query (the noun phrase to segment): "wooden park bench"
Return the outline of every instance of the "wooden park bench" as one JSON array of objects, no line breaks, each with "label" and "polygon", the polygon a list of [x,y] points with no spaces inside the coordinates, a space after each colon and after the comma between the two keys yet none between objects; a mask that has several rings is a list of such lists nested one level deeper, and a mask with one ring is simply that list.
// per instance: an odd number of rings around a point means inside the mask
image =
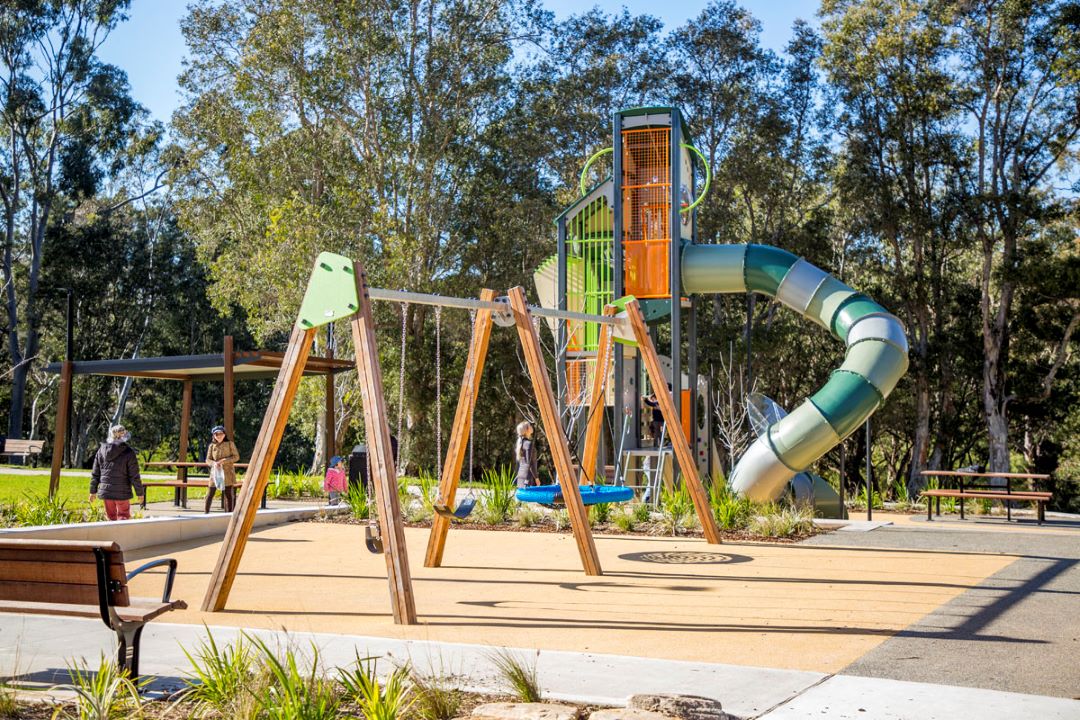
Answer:
[{"label": "wooden park bench", "polygon": [[[169,611],[188,607],[184,601],[170,599],[177,568],[176,559],[161,559],[147,563],[127,573],[122,551],[116,543],[106,541],[12,540],[2,539],[0,543],[0,612],[77,617],[100,617],[118,636],[117,664],[134,678],[138,676],[139,648],[142,630],[147,622]],[[130,597],[128,583],[131,578],[149,569],[163,566],[168,567],[161,599]]]},{"label": "wooden park bench", "polygon": [[35,467],[36,465],[38,456],[41,452],[44,446],[44,440],[26,440],[18,439],[0,438],[0,455],[19,456],[26,458],[31,457]]},{"label": "wooden park bench", "polygon": [[[1011,502],[1015,501],[1036,503],[1038,525],[1045,521],[1045,506],[1053,496],[1051,492],[1012,489],[1013,480],[1049,479],[1049,475],[1040,474],[976,472],[963,470],[959,471],[928,471],[920,473],[924,476],[940,476],[957,479],[958,489],[931,489],[923,490],[921,495],[927,499],[927,520],[932,521],[932,506],[936,505],[936,515],[941,516],[941,498],[958,498],[960,519],[965,519],[964,500],[969,499],[1003,500],[1006,508],[1007,521],[1011,521]],[[990,479],[1004,479],[1005,487],[985,484]],[[974,484],[969,484],[965,488],[965,479],[972,480]]]}]

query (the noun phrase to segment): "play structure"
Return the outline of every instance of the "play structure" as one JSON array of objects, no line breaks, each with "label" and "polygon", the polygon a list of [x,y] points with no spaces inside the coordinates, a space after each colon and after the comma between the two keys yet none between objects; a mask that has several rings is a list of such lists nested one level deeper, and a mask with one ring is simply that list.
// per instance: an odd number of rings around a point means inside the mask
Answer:
[{"label": "play structure", "polygon": [[[825,386],[789,415],[774,414],[736,466],[729,481],[733,489],[755,500],[777,498],[790,482],[869,417],[894,387],[907,366],[905,333],[898,320],[880,306],[809,263],[779,248],[756,245],[696,245],[694,208],[703,200],[709,184],[707,168],[699,191],[693,169],[697,153],[677,108],[646,108],[616,113],[613,146],[596,154],[585,166],[611,154],[612,174],[589,190],[582,179],[583,197],[558,217],[558,253],[535,272],[540,307],[528,305],[523,287],[511,288],[503,298],[486,288],[476,300],[370,288],[360,262],[327,252],[316,260],[237,503],[202,605],[206,611],[225,607],[316,331],[334,320],[350,322],[362,400],[377,521],[369,547],[385,554],[395,623],[414,623],[416,615],[371,307],[372,300],[472,310],[472,334],[451,435],[442,460],[438,500],[425,556],[426,567],[441,566],[451,519],[468,514],[468,502],[454,506],[493,325],[515,326],[553,460],[557,486],[527,491],[523,500],[565,505],[584,571],[590,576],[603,574],[584,505],[629,498],[636,462],[644,457],[657,479],[664,464],[673,471],[667,481],[685,484],[708,543],[721,542],[702,477],[718,478],[706,412],[698,410],[703,381],[697,370],[696,294],[756,292],[767,295],[822,326],[847,345],[846,358]],[[557,342],[557,396],[553,389],[539,339],[539,321],[546,319]],[[653,389],[652,445],[642,442],[642,399],[646,385]],[[655,346],[659,328],[668,325],[669,355],[661,357]],[[567,430],[579,438],[577,466],[570,451]],[[607,458],[614,456],[614,476],[606,483]],[[604,426],[616,441],[603,448]],[[684,314],[687,366],[683,372]]]},{"label": "play structure", "polygon": [[[709,294],[759,293],[768,296],[829,331],[848,346],[845,360],[826,385],[792,412],[767,425],[739,461],[728,480],[733,489],[755,500],[776,500],[802,472],[851,433],[879,407],[908,368],[906,335],[900,321],[878,304],[797,256],[779,248],[759,245],[697,245],[695,207],[705,198],[710,181],[707,163],[693,145],[680,111],[672,106],[625,110],[614,115],[613,144],[590,157],[581,176],[581,198],[557,217],[558,251],[540,266],[533,277],[543,306],[595,314],[624,295],[637,298],[654,339],[665,325],[670,339],[667,355],[660,358],[679,422],[665,424],[658,437],[644,438],[646,382],[641,355],[631,346],[615,343],[613,376],[605,402],[603,438],[613,438],[612,447],[602,449],[589,473],[611,472],[613,484],[658,487],[663,470],[681,466],[668,443],[680,428],[695,453],[695,473],[717,479],[720,473],[712,443],[707,397],[708,381],[698,374],[697,298]],[[600,332],[593,322],[552,323],[559,351],[560,401],[570,414],[591,404],[590,379],[597,373]],[[799,484],[798,493],[810,492],[819,509],[840,506],[835,493],[827,483]],[[590,188],[586,186],[589,167],[611,155],[611,174]],[[662,396],[664,387],[654,382],[651,388]],[[693,169],[701,166],[700,183]]]}]

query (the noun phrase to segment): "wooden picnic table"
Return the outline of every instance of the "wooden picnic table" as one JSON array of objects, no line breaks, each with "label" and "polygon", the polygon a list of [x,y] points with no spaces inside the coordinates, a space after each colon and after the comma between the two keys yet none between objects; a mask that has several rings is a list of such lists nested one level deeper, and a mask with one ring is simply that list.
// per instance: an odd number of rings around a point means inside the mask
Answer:
[{"label": "wooden picnic table", "polygon": [[[187,509],[187,487],[195,483],[188,483],[187,469],[210,468],[210,463],[199,461],[151,461],[145,463],[145,468],[178,468],[177,481],[159,481],[149,480],[142,483],[145,487],[174,487],[174,506],[182,507]],[[249,467],[249,463],[234,463],[235,469],[244,470]],[[261,508],[266,509],[266,498],[265,492],[261,502]],[[207,476],[196,476],[200,481],[206,479]],[[203,486],[201,482],[195,486]]]},{"label": "wooden picnic table", "polygon": [[[1011,500],[1036,502],[1039,522],[1043,523],[1045,504],[1051,497],[1051,493],[1022,490],[1014,491],[1012,487],[1012,480],[1050,479],[1049,474],[999,472],[979,472],[964,470],[923,470],[920,474],[925,477],[938,476],[957,479],[959,490],[953,491],[944,489],[924,491],[928,504],[928,518],[930,517],[929,508],[932,498],[936,498],[940,516],[940,497],[955,497],[959,499],[960,518],[964,520],[964,500],[970,498],[982,498],[1001,499],[1005,501],[1007,520],[1011,521]],[[1005,491],[1001,491],[999,486],[987,483],[970,482],[965,489],[965,479],[988,479],[1001,478],[1005,480]]]}]

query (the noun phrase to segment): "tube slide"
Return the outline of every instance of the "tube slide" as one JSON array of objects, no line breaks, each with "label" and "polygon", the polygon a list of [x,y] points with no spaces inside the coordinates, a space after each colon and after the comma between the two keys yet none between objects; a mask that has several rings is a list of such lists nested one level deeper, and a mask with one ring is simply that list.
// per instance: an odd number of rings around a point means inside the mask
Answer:
[{"label": "tube slide", "polygon": [[801,258],[778,248],[760,245],[689,245],[682,249],[682,284],[686,293],[742,293],[750,291],[766,294],[825,328],[847,345],[845,360],[822,388],[787,416],[768,427],[739,460],[729,481],[732,489],[754,500],[774,500],[797,472],[802,472],[859,427],[883,402],[906,371],[908,364],[906,333],[900,321],[882,307]]}]

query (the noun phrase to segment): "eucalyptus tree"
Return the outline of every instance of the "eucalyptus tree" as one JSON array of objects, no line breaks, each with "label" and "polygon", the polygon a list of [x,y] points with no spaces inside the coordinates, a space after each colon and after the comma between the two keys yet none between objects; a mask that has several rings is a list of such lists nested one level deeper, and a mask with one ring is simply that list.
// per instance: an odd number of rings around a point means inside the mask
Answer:
[{"label": "eucalyptus tree", "polygon": [[22,436],[29,373],[40,352],[42,270],[50,227],[61,217],[73,212],[80,199],[93,196],[101,183],[123,165],[141,108],[130,98],[126,76],[120,69],[101,62],[95,55],[111,30],[123,19],[129,0],[21,0],[0,6],[0,198],[3,220],[3,268],[5,329],[11,386],[8,436]]}]

